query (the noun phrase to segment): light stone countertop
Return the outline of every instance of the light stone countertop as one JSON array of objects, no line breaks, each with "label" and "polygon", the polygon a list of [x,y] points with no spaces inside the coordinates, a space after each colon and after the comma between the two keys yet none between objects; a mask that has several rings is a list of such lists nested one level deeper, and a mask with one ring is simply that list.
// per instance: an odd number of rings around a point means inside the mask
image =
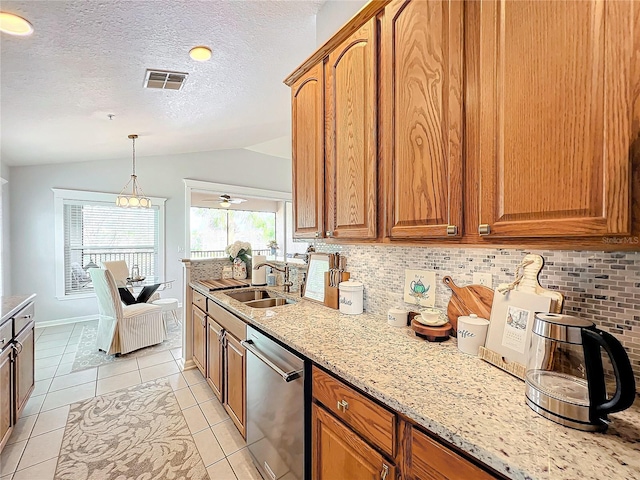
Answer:
[{"label": "light stone countertop", "polygon": [[349,315],[271,288],[276,295],[294,298],[298,303],[274,308],[256,309],[244,305],[220,292],[210,292],[193,282],[194,288],[247,321],[353,385],[511,479],[587,480],[640,479],[640,407],[638,400],[630,410],[610,415],[613,422],[606,433],[587,433],[558,425],[533,412],[525,403],[524,382],[477,358],[460,353],[454,339],[441,343],[430,343],[416,337],[409,328],[396,328],[388,325],[384,317],[369,314]]},{"label": "light stone countertop", "polygon": [[30,295],[26,295],[4,296],[1,297],[0,318],[0,324],[2,324],[7,320],[13,316],[36,297],[35,293]]}]

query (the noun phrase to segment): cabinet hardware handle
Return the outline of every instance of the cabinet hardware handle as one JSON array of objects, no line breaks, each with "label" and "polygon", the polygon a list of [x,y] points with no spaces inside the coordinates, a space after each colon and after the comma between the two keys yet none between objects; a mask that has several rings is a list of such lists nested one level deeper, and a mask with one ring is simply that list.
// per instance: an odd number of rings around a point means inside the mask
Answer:
[{"label": "cabinet hardware handle", "polygon": [[380,473],[381,480],[386,480],[386,478],[389,472],[389,468],[388,465],[384,464],[383,463],[381,475]]},{"label": "cabinet hardware handle", "polygon": [[448,225],[446,231],[447,235],[450,236],[454,236],[458,234],[458,227],[455,225]]},{"label": "cabinet hardware handle", "polygon": [[23,345],[20,341],[16,340],[15,341],[18,346],[19,346],[19,350],[18,347],[17,349],[15,344],[13,347],[16,351],[16,355],[20,355],[22,353],[23,349]]},{"label": "cabinet hardware handle", "polygon": [[252,340],[248,339],[249,340],[243,340],[240,342],[243,347],[279,375],[280,375],[285,382],[290,382],[299,378],[302,376],[304,370],[303,369],[296,371],[294,370],[286,372],[276,365],[267,357],[258,350],[255,346],[255,344]]},{"label": "cabinet hardware handle", "polygon": [[349,406],[348,401],[347,403],[344,399],[337,402],[337,408],[339,411],[346,412],[347,409],[348,411]]},{"label": "cabinet hardware handle", "polygon": [[479,227],[479,235],[489,235],[490,233],[490,225],[488,224],[480,224]]},{"label": "cabinet hardware handle", "polygon": [[6,338],[2,338],[0,341],[2,345],[3,343],[3,346],[6,342]]},{"label": "cabinet hardware handle", "polygon": [[333,237],[333,231],[326,231],[326,236],[329,237]]},{"label": "cabinet hardware handle", "polygon": [[32,315],[31,314],[27,314],[27,315],[22,316],[19,318],[30,319],[32,318]]},{"label": "cabinet hardware handle", "polygon": [[320,231],[316,231],[315,234],[315,238],[319,238],[321,237],[321,233]]}]

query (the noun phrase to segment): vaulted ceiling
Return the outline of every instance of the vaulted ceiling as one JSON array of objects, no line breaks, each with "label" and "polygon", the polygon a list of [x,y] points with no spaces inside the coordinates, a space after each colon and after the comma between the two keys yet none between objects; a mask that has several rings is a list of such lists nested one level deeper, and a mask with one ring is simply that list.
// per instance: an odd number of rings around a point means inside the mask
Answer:
[{"label": "vaulted ceiling", "polygon": [[[30,37],[15,37],[2,33],[0,41],[0,142],[2,161],[9,165],[20,165],[85,161],[128,157],[131,153],[130,132],[139,134],[136,146],[138,156],[163,155],[247,147],[270,142],[290,134],[290,93],[282,80],[315,49],[315,16],[323,0],[285,1],[228,1],[129,0],[19,1],[3,0],[0,9],[21,15],[31,22],[35,30]],[[186,72],[190,75],[181,91],[145,89],[143,84],[146,68]],[[198,45],[207,45],[214,51],[211,60],[203,63],[190,60],[189,49]]]}]

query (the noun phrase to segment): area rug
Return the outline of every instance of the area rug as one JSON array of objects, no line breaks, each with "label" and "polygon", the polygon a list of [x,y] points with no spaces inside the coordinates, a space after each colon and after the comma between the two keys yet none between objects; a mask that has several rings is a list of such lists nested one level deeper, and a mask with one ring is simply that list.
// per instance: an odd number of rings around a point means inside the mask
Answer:
[{"label": "area rug", "polygon": [[182,326],[170,320],[167,327],[167,339],[160,344],[148,347],[117,357],[114,355],[108,355],[97,348],[96,341],[97,329],[98,325],[97,321],[88,323],[83,329],[76,354],[71,371],[73,372],[114,362],[114,361],[130,359],[153,354],[163,351],[182,347]]},{"label": "area rug", "polygon": [[166,379],[160,379],[97,397],[71,405],[54,480],[120,480],[127,479],[148,480],[183,479],[196,480],[208,478],[206,470],[173,392]]}]

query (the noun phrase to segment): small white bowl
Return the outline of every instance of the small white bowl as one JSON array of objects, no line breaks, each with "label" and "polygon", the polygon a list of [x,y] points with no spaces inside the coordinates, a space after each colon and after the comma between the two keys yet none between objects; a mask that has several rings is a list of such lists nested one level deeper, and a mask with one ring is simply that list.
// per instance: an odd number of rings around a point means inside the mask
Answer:
[{"label": "small white bowl", "polygon": [[432,326],[440,326],[446,324],[448,320],[446,316],[441,310],[434,308],[427,308],[420,311],[420,316],[416,316],[415,319],[419,322],[425,325]]}]

